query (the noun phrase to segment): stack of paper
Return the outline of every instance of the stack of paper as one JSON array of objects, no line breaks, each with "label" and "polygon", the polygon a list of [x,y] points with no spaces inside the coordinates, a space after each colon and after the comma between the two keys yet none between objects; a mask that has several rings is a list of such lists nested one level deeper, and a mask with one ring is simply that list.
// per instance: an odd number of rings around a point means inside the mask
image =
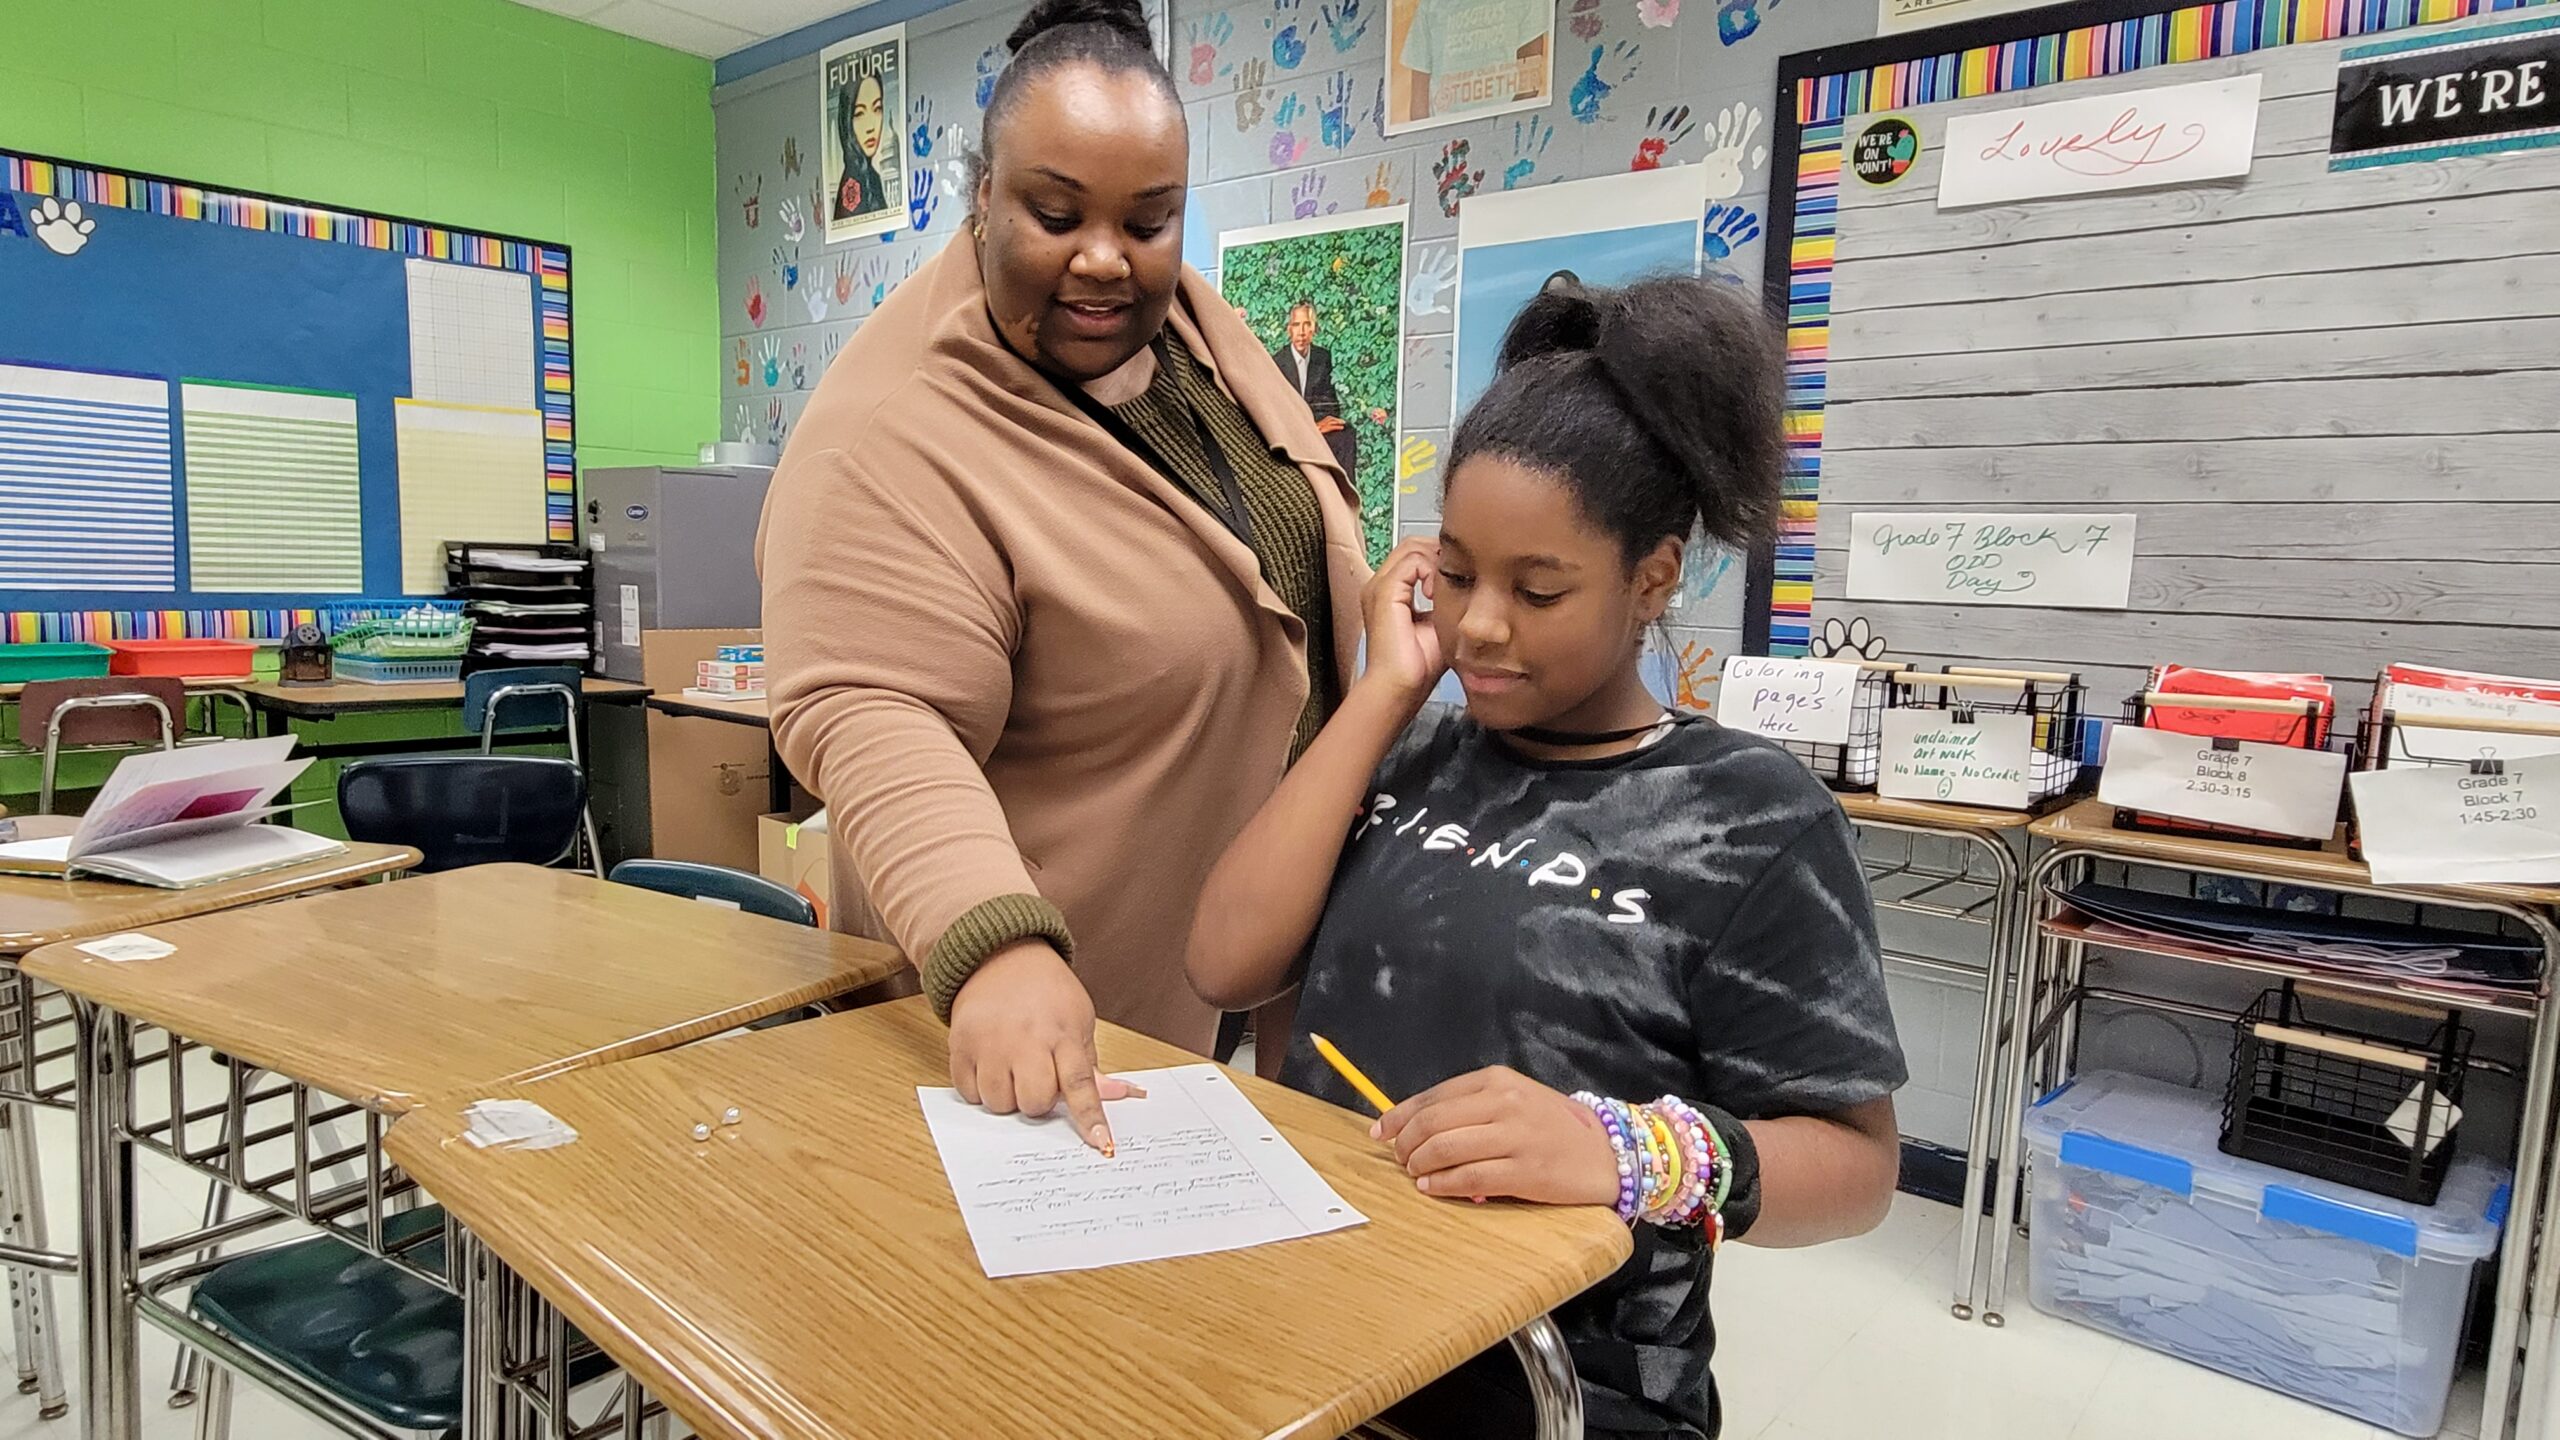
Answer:
[{"label": "stack of paper", "polygon": [[2158,705],[2151,707],[2145,719],[2146,727],[2183,734],[2214,736],[2315,749],[2326,746],[2335,710],[2334,690],[2325,677],[2311,674],[2222,671],[2166,664],[2155,669],[2148,688],[2155,693],[2316,702],[2317,710],[2307,728],[2302,713]]},{"label": "stack of paper", "polygon": [[531,1151],[544,1150],[576,1141],[578,1133],[538,1103],[521,1100],[481,1100],[466,1108],[464,1113],[468,1124],[464,1138],[476,1148],[509,1148]]},{"label": "stack of paper", "polygon": [[1063,1112],[1041,1121],[994,1115],[966,1103],[952,1089],[919,1088],[918,1096],[982,1267],[992,1277],[1079,1270],[1245,1248],[1366,1224],[1214,1065],[1193,1065],[1127,1075],[1148,1093],[1108,1106],[1117,1152],[1109,1158],[1089,1148]]},{"label": "stack of paper", "polygon": [[2560,753],[2560,736],[2460,729],[2409,722],[2416,720],[2478,719],[2560,727],[2560,681],[2478,673],[2407,664],[2388,665],[2377,682],[2375,707],[2392,711],[2396,718],[2390,749],[2390,761],[2466,762],[2473,759],[2514,759]]}]

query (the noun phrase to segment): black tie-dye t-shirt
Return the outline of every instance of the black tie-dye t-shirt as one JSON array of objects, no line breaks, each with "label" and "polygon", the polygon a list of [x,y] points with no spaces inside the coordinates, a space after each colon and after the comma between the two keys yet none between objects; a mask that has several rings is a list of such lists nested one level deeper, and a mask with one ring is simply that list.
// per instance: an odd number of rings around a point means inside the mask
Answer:
[{"label": "black tie-dye t-shirt", "polygon": [[[1870,900],[1851,829],[1837,804],[1797,760],[1772,744],[1690,716],[1649,748],[1596,762],[1526,760],[1453,707],[1425,710],[1383,762],[1341,863],[1308,958],[1297,1025],[1282,1077],[1291,1086],[1354,1109],[1361,1103],[1305,1041],[1323,1033],[1397,1099],[1478,1068],[1505,1064],[1559,1091],[1589,1090],[1639,1102],[1672,1092],[1753,1119],[1835,1112],[1895,1091],[1907,1076],[1887,1004]],[[1697,1232],[1640,1225],[1629,1264],[1557,1315],[1578,1365],[1594,1430],[1715,1434],[1708,1257]]]}]

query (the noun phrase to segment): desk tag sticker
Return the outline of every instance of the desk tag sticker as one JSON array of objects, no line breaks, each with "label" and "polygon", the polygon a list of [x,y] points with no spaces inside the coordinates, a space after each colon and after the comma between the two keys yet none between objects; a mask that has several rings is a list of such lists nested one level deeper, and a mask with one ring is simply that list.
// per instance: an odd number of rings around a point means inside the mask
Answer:
[{"label": "desk tag sticker", "polygon": [[117,963],[164,958],[177,952],[175,946],[146,935],[131,932],[104,937],[80,944],[76,947],[79,951],[96,959]]},{"label": "desk tag sticker", "polygon": [[2335,828],[2347,757],[2332,752],[2250,741],[2229,741],[2120,724],[2111,731],[2099,791],[2101,800],[2151,814],[2229,825],[2302,839],[2326,840]]},{"label": "desk tag sticker", "polygon": [[1724,664],[1720,723],[1729,728],[1781,740],[1821,744],[1846,744],[1851,731],[1853,699],[1861,668],[1854,662],[1730,656]]},{"label": "desk tag sticker", "polygon": [[2560,757],[2534,757],[2472,766],[2416,766],[2357,773],[2349,777],[2364,855],[2377,884],[2546,884],[2560,881]]}]

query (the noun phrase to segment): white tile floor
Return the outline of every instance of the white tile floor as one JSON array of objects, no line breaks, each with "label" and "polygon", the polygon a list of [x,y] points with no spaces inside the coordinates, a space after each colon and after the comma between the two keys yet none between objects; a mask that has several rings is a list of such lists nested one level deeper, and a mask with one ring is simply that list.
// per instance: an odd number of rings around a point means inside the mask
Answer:
[{"label": "white tile floor", "polygon": [[[1903,1195],[1878,1231],[1853,1241],[1796,1252],[1729,1246],[1720,1260],[1715,1296],[1720,1345],[1715,1366],[1728,1403],[1727,1440],[2204,1440],[2384,1440],[2386,1433],[2035,1312],[2019,1300],[2004,1331],[1955,1321],[1948,1312],[1956,1210]],[[62,1280],[56,1288],[75,1403],[72,1417],[40,1422],[35,1401],[0,1386],[0,1440],[76,1440],[78,1344],[75,1287]],[[167,1234],[200,1213],[204,1191],[189,1177],[146,1154],[137,1203],[146,1233]],[[69,1115],[47,1112],[37,1118],[56,1245],[71,1233],[76,1159]],[[173,1342],[144,1328],[145,1440],[186,1440],[195,1414],[164,1405]],[[242,1440],[318,1440],[336,1433],[243,1385],[231,1433]],[[2447,1437],[2473,1436],[2480,1405],[2477,1372],[2457,1387]]]}]

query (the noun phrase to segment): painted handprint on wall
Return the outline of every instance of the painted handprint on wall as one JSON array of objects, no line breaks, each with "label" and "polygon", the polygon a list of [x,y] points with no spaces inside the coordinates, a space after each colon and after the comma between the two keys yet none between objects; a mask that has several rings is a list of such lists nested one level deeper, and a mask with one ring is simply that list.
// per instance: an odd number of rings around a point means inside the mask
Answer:
[{"label": "painted handprint on wall", "polygon": [[796,246],[805,236],[807,228],[807,210],[796,195],[783,198],[777,205],[777,215],[787,241]]},{"label": "painted handprint on wall", "polygon": [[1274,64],[1281,71],[1294,71],[1305,59],[1308,38],[1303,32],[1303,14],[1306,0],[1273,0],[1273,14],[1265,23],[1266,29],[1272,30],[1271,57]]},{"label": "painted handprint on wall", "polygon": [[851,306],[855,294],[853,270],[849,256],[839,255],[834,263],[832,273],[832,291],[835,304],[839,308]]},{"label": "painted handprint on wall", "polygon": [[910,128],[908,140],[913,158],[919,161],[930,159],[934,152],[937,133],[932,123],[932,103],[929,97],[919,95],[910,102],[909,111]]},{"label": "painted handprint on wall", "polygon": [[1260,125],[1266,114],[1268,63],[1257,57],[1245,61],[1235,102],[1236,129],[1240,133],[1248,133]]},{"label": "painted handprint on wall", "polygon": [[1454,287],[1458,263],[1454,247],[1438,247],[1424,253],[1413,265],[1408,279],[1405,299],[1408,311],[1415,315],[1450,314],[1449,293]]},{"label": "painted handprint on wall", "polygon": [[801,271],[799,248],[795,245],[788,248],[776,247],[772,253],[774,266],[781,277],[785,291],[796,291],[799,287]]},{"label": "painted handprint on wall", "polygon": [[1508,192],[1528,180],[1554,137],[1554,126],[1532,116],[1514,123],[1513,158],[1503,171],[1502,188]]},{"label": "painted handprint on wall", "polygon": [[1721,673],[1715,650],[1701,642],[1682,642],[1672,656],[1675,702],[1681,709],[1707,714],[1712,711],[1711,687],[1715,685]]},{"label": "painted handprint on wall", "polygon": [[1337,152],[1345,151],[1358,139],[1360,120],[1350,111],[1355,86],[1350,73],[1345,71],[1335,74],[1324,90],[1320,111],[1320,135],[1325,146]]},{"label": "painted handprint on wall", "polygon": [[1000,45],[989,45],[978,55],[975,66],[974,103],[981,112],[991,103],[996,83],[1009,57]]},{"label": "painted handprint on wall", "polygon": [[1381,160],[1368,181],[1365,205],[1369,208],[1377,208],[1397,203],[1394,162]]},{"label": "painted handprint on wall", "polygon": [[1273,114],[1275,130],[1269,145],[1268,158],[1274,168],[1289,168],[1298,164],[1313,147],[1313,142],[1299,137],[1294,130],[1295,123],[1306,111],[1298,94],[1293,89],[1283,97]]},{"label": "painted handprint on wall", "polygon": [[804,343],[794,342],[789,359],[789,371],[793,390],[805,390],[809,388],[808,353]]},{"label": "painted handprint on wall", "polygon": [[747,293],[744,305],[746,314],[753,328],[762,328],[767,313],[766,300],[761,287],[760,276],[750,276],[747,283]]},{"label": "painted handprint on wall", "polygon": [[1462,201],[1476,192],[1484,177],[1483,168],[1469,169],[1470,142],[1462,138],[1447,143],[1433,167],[1433,174],[1440,205],[1446,218],[1457,218]]},{"label": "painted handprint on wall", "polygon": [[1591,125],[1600,118],[1602,107],[1615,89],[1632,81],[1640,68],[1641,45],[1621,40],[1614,47],[1592,46],[1590,63],[1571,88],[1568,98],[1570,110],[1578,122]]},{"label": "painted handprint on wall", "polygon": [[1763,3],[1774,11],[1784,0],[1723,0],[1718,14],[1718,33],[1723,44],[1730,46],[1748,38],[1756,32],[1761,22],[1761,7]]},{"label": "painted handprint on wall", "polygon": [[1570,31],[1578,39],[1587,41],[1598,39],[1604,27],[1603,0],[1572,0],[1568,13]]},{"label": "painted handprint on wall", "polygon": [[1337,54],[1347,54],[1357,46],[1368,30],[1377,10],[1362,0],[1342,0],[1339,4],[1325,4],[1320,11]]},{"label": "painted handprint on wall", "polygon": [[1398,460],[1398,479],[1400,492],[1407,495],[1419,493],[1421,480],[1429,475],[1439,464],[1439,447],[1426,436],[1407,435],[1400,446]]},{"label": "painted handprint on wall", "polygon": [[1706,172],[1704,179],[1709,199],[1729,199],[1743,191],[1748,176],[1767,162],[1767,148],[1752,143],[1764,120],[1761,111],[1747,103],[1737,102],[1724,108],[1718,115],[1714,137],[1702,162]]},{"label": "painted handprint on wall", "polygon": [[1325,177],[1320,172],[1310,171],[1297,182],[1292,191],[1292,216],[1298,219],[1310,218],[1320,213],[1322,198],[1326,185]]},{"label": "painted handprint on wall", "polygon": [[1637,13],[1640,24],[1646,28],[1669,28],[1675,24],[1680,12],[1682,0],[1637,0]]},{"label": "painted handprint on wall", "polygon": [[761,193],[763,185],[763,175],[757,174],[750,183],[749,177],[742,173],[737,176],[733,183],[733,195],[739,200],[746,227],[750,229],[759,228],[761,220]]},{"label": "painted handprint on wall", "polygon": [[1710,205],[1706,214],[1702,243],[1710,277],[1735,284],[1746,283],[1747,278],[1727,267],[1739,250],[1762,237],[1763,231],[1758,216],[1741,205],[1718,203]]},{"label": "painted handprint on wall", "polygon": [[734,368],[735,384],[742,389],[752,384],[752,369],[748,341],[742,338],[736,341],[736,351]]},{"label": "painted handprint on wall", "polygon": [[908,202],[911,229],[920,235],[930,227],[939,209],[942,188],[936,182],[935,166],[919,164],[910,172]]},{"label": "painted handprint on wall", "polygon": [[1689,106],[1681,105],[1667,108],[1650,108],[1646,120],[1646,132],[1639,141],[1631,161],[1630,170],[1640,171],[1661,168],[1669,150],[1678,145],[1696,130]]},{"label": "painted handprint on wall", "polygon": [[778,337],[767,337],[763,343],[760,351],[761,369],[764,385],[769,389],[779,387],[782,377],[780,342]]},{"label": "painted handprint on wall", "polygon": [[1223,51],[1232,40],[1234,31],[1232,19],[1223,11],[1210,16],[1206,21],[1194,20],[1187,24],[1188,64],[1186,73],[1190,84],[1196,87],[1206,87],[1233,70],[1232,62],[1226,60]]}]

